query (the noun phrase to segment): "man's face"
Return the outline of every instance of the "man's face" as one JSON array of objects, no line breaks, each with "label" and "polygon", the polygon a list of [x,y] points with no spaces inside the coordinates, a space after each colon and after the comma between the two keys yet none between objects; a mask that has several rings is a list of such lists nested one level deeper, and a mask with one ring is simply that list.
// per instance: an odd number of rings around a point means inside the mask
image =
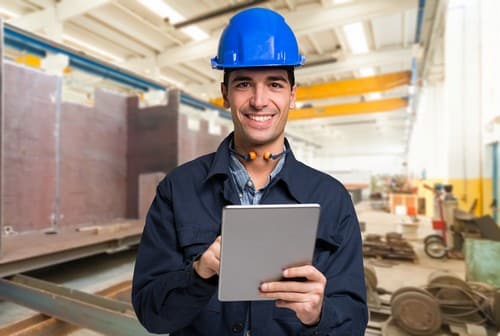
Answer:
[{"label": "man's face", "polygon": [[221,85],[222,94],[224,98],[225,108],[231,108],[235,134],[235,141],[239,146],[251,148],[255,146],[283,144],[284,131],[288,115],[288,110],[295,107],[295,87],[291,88],[286,70],[282,69],[255,69],[240,69],[232,71],[229,75],[227,86]]}]

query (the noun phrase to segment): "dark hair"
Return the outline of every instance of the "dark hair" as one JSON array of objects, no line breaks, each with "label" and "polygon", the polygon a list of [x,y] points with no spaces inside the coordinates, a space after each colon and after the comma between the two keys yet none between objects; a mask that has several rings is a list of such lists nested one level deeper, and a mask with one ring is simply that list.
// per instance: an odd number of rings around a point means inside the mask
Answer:
[{"label": "dark hair", "polygon": [[[265,68],[278,69],[282,69],[286,71],[290,85],[292,88],[295,84],[295,83],[294,67],[263,67]],[[229,80],[229,76],[232,71],[236,70],[238,69],[224,69],[223,85],[227,86]]]}]

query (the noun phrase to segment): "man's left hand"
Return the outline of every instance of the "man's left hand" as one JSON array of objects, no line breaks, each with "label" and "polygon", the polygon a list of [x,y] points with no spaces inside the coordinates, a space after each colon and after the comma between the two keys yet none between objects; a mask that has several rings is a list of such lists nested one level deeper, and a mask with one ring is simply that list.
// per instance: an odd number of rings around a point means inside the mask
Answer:
[{"label": "man's left hand", "polygon": [[[283,271],[283,277],[290,280],[263,283],[260,287],[260,292],[262,297],[273,299],[277,299],[276,304],[277,307],[288,308],[294,311],[301,322],[306,325],[315,325],[320,321],[325,288],[327,282],[325,276],[313,266],[307,265],[304,266],[288,268]],[[301,278],[306,281],[294,281],[293,278]]]}]

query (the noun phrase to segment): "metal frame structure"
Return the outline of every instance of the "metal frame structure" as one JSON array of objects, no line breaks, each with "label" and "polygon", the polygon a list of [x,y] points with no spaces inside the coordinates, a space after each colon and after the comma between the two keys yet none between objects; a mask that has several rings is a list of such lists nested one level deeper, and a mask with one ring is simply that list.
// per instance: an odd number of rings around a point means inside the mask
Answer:
[{"label": "metal frame structure", "polygon": [[150,335],[138,321],[130,303],[115,300],[56,285],[52,283],[21,275],[17,275],[9,279],[0,279],[0,298],[25,306],[63,321],[85,328],[109,335],[136,336]]},{"label": "metal frame structure", "polygon": [[137,246],[140,240],[141,233],[139,232],[136,234],[117,239],[108,240],[106,241],[62,251],[57,251],[50,254],[40,255],[4,263],[0,264],[0,277],[5,277],[41,268],[90,256],[102,253],[113,253],[128,249],[132,246]]}]

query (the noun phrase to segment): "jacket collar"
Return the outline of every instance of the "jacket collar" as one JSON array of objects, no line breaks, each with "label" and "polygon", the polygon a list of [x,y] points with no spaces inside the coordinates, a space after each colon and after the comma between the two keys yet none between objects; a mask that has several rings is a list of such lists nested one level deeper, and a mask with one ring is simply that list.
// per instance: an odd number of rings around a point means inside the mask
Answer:
[{"label": "jacket collar", "polygon": [[233,137],[233,132],[231,132],[222,142],[215,153],[215,156],[213,160],[207,175],[206,180],[208,180],[217,175],[225,175],[225,179],[229,176],[230,172],[229,167],[230,157],[229,144]]},{"label": "jacket collar", "polygon": [[[291,151],[286,154],[285,163],[281,171],[276,178],[278,184],[279,180],[283,181],[292,196],[300,203],[304,203],[305,190],[302,188],[306,187],[307,181],[306,182],[307,177],[303,176],[303,164],[296,160],[289,143],[285,137],[285,147]],[[208,180],[221,174],[225,180],[230,176],[229,164],[230,160],[230,156],[229,145],[235,133],[231,132],[222,142],[215,153],[215,155],[207,175],[206,180]]]}]

